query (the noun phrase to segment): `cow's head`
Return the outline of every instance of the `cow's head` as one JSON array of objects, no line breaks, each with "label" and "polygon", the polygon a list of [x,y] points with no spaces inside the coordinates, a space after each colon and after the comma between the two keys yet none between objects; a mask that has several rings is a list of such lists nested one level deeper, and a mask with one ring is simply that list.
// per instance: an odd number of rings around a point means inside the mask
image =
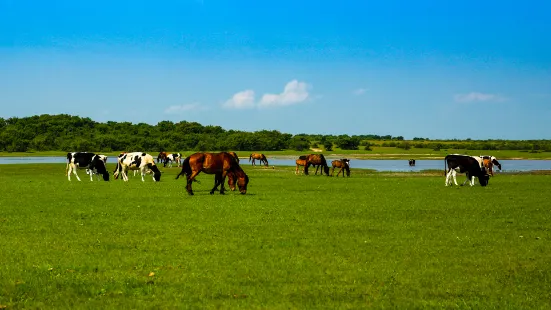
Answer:
[{"label": "cow's head", "polygon": [[102,174],[104,181],[109,181],[109,173],[108,173],[106,168],[105,163],[101,157],[97,155],[95,156],[94,156],[90,165],[90,168],[94,169],[100,174]]},{"label": "cow's head", "polygon": [[492,164],[498,167],[500,171],[502,168],[502,167],[500,163],[498,162],[496,158],[492,156],[491,159]]},{"label": "cow's head", "polygon": [[152,171],[153,171],[153,177],[155,181],[160,181],[161,177],[161,173],[157,166],[154,162],[152,163],[147,164],[148,168]]},{"label": "cow's head", "polygon": [[480,173],[478,177],[480,185],[482,186],[486,186],[488,185],[490,176],[487,171],[485,167],[482,167],[480,171]]}]

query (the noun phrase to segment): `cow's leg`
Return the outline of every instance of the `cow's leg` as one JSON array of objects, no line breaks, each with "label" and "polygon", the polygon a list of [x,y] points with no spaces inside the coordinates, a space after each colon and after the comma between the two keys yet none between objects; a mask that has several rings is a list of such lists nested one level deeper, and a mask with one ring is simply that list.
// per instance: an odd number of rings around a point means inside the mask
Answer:
[{"label": "cow's leg", "polygon": [[470,181],[470,185],[473,186],[475,185],[475,176],[471,176]]},{"label": "cow's leg", "polygon": [[72,166],[73,165],[69,164],[68,163],[69,167],[67,171],[67,176],[69,181],[71,181],[71,177],[70,177],[72,170]]},{"label": "cow's leg", "polygon": [[458,186],[457,180],[456,179],[457,173],[454,168],[453,170],[452,168],[452,175],[453,181],[456,186]]},{"label": "cow's leg", "polygon": [[445,186],[449,186],[450,185],[451,171],[450,169],[446,174],[445,185]]},{"label": "cow's leg", "polygon": [[122,175],[123,179],[125,182],[129,180],[128,177],[127,173],[128,171],[128,167],[124,167],[122,170]]},{"label": "cow's leg", "polygon": [[74,165],[72,165],[73,174],[75,175],[78,181],[82,181],[81,180],[79,177],[77,173],[77,167]]},{"label": "cow's leg", "polygon": [[146,173],[146,166],[144,166],[140,168],[140,171],[142,182],[145,182],[144,177]]},{"label": "cow's leg", "polygon": [[88,169],[86,170],[89,171],[90,181],[93,181],[93,176],[94,172],[92,170]]}]

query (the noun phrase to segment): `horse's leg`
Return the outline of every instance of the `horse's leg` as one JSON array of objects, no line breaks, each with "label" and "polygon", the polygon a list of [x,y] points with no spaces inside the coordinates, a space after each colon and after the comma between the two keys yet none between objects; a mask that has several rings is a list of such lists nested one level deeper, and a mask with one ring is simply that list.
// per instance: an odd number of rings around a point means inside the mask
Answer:
[{"label": "horse's leg", "polygon": [[219,185],[221,177],[221,174],[217,173],[216,175],[215,173],[215,182],[214,186],[210,192],[211,195],[214,194],[214,193],[217,189]]},{"label": "horse's leg", "polygon": [[315,175],[317,175],[318,170],[320,167],[320,165],[317,165],[316,168]]},{"label": "horse's leg", "polygon": [[220,192],[221,195],[225,194],[225,187],[224,185],[227,174],[227,171],[223,171],[221,176],[220,183],[221,187]]},{"label": "horse's leg", "polygon": [[[331,175],[332,177],[334,174],[334,172],[335,166],[332,166]],[[338,173],[337,176],[338,178]]]},{"label": "horse's leg", "polygon": [[192,183],[194,179],[199,173],[201,171],[194,171],[189,175],[186,174],[187,182],[187,184],[186,189],[189,195],[194,195],[193,192],[192,187]]}]

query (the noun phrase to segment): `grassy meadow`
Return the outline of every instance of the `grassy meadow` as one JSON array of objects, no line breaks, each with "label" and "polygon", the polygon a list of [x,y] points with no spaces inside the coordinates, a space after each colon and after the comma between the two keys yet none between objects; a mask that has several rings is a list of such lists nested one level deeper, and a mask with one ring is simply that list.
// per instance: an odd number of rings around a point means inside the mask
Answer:
[{"label": "grassy meadow", "polygon": [[521,174],[500,174],[491,179],[489,187],[445,187],[443,173],[378,173],[354,169],[350,178],[296,176],[292,167],[261,168],[242,165],[251,178],[247,196],[228,191],[226,195],[208,195],[214,181],[213,176],[201,174],[193,185],[195,197],[185,193],[185,180],[174,180],[179,168],[163,169],[162,182],[154,183],[149,175],[143,184],[139,177],[130,177],[130,181],[90,182],[84,171],[79,171],[82,182],[66,180],[63,164],[0,165],[0,308],[80,308],[95,309],[178,308],[267,309],[448,308],[549,309],[551,305],[551,191],[551,175]]}]

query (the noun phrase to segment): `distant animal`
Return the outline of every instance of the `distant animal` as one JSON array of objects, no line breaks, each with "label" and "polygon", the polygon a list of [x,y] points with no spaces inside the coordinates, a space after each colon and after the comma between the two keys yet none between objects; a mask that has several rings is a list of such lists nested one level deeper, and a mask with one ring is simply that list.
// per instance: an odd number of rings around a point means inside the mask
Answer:
[{"label": "distant animal", "polygon": [[334,160],[332,161],[332,165],[331,176],[333,176],[335,168],[339,168],[339,170],[337,174],[337,178],[342,171],[342,176],[344,177],[346,171],[347,176],[350,177],[350,160],[345,158],[343,159],[338,160]]},{"label": "distant animal", "polygon": [[327,162],[323,154],[308,154],[310,155],[305,155],[298,158],[301,159],[303,158],[306,159],[306,164],[304,170],[304,174],[308,176],[308,169],[310,165],[315,166],[316,166],[316,170],[315,174],[317,174],[318,168],[322,166],[323,172],[322,170],[321,174],[325,173],[328,177],[329,175],[329,170],[330,170],[327,164]]},{"label": "distant animal", "polygon": [[162,163],[160,162],[164,163],[168,154],[169,153],[164,152],[160,152],[158,155],[157,159],[157,163]]},{"label": "distant animal", "polygon": [[462,184],[463,186],[468,180],[473,187],[475,177],[477,177],[481,186],[487,186],[489,181],[489,176],[485,167],[484,166],[481,158],[473,156],[456,154],[452,154],[445,157],[445,171],[446,177],[445,186],[452,185],[452,177],[455,185],[458,185],[456,179],[456,173],[466,173],[467,179]]},{"label": "distant animal", "polygon": [[239,158],[238,156],[235,152],[231,151],[233,152],[228,152],[228,154],[232,155],[237,161],[239,164]]},{"label": "distant animal", "polygon": [[180,167],[181,165],[181,154],[179,153],[169,153],[171,154],[167,154],[164,161],[163,160],[164,166],[165,168],[168,164],[169,169],[170,168],[172,167],[172,163],[175,162],[177,163],[177,167]]},{"label": "distant animal", "polygon": [[107,172],[104,160],[100,156],[93,153],[83,152],[71,152],[67,154],[67,158],[66,175],[71,182],[71,172],[75,175],[78,181],[81,181],[77,173],[77,169],[85,169],[90,172],[88,173],[90,176],[90,181],[93,181],[93,174],[102,174],[104,181],[109,181],[109,173]]},{"label": "distant animal", "polygon": [[[100,176],[102,176],[102,174],[98,173],[94,173],[92,170],[88,169],[86,169],[86,174],[91,175],[95,175],[99,181]],[[107,157],[106,155],[98,155],[101,160],[103,161],[106,167]]]},{"label": "distant animal", "polygon": [[488,170],[488,174],[491,176],[493,176],[493,167],[494,165],[498,167],[499,170],[503,169],[501,165],[494,156],[482,155],[479,157],[482,158],[483,162],[483,164],[486,168]]},{"label": "distant animal", "polygon": [[144,177],[147,172],[147,170],[151,170],[153,173],[153,181],[160,181],[161,173],[158,168],[152,156],[144,152],[134,152],[132,153],[120,154],[117,160],[117,165],[113,173],[116,180],[122,174],[122,178],[125,182],[128,181],[127,170],[140,170],[142,182],[145,182]]},{"label": "distant animal", "polygon": [[233,156],[226,152],[214,153],[203,153],[199,152],[191,155],[184,159],[181,172],[176,177],[176,179],[185,174],[187,182],[186,189],[189,194],[193,196],[192,183],[198,174],[202,172],[215,175],[215,182],[214,186],[210,192],[212,195],[217,189],[220,185],[220,194],[225,194],[224,182],[227,175],[231,180],[230,184],[237,184],[238,187],[241,194],[246,194],[249,181],[249,178],[240,166],[236,159]]},{"label": "distant animal", "polygon": [[[306,166],[307,162],[306,159],[302,159],[300,158],[296,160],[296,169],[295,174],[298,175],[299,173],[299,167],[303,167]],[[304,168],[300,170],[300,174],[303,174],[304,172]]]},{"label": "distant animal", "polygon": [[408,160],[409,166],[415,166],[415,159],[410,159]]},{"label": "distant animal", "polygon": [[251,162],[252,159],[252,163],[253,167],[255,164],[255,160],[259,160],[261,164],[265,164],[263,165],[268,166],[268,161],[265,155],[260,153],[252,153],[249,158],[249,162]]}]

